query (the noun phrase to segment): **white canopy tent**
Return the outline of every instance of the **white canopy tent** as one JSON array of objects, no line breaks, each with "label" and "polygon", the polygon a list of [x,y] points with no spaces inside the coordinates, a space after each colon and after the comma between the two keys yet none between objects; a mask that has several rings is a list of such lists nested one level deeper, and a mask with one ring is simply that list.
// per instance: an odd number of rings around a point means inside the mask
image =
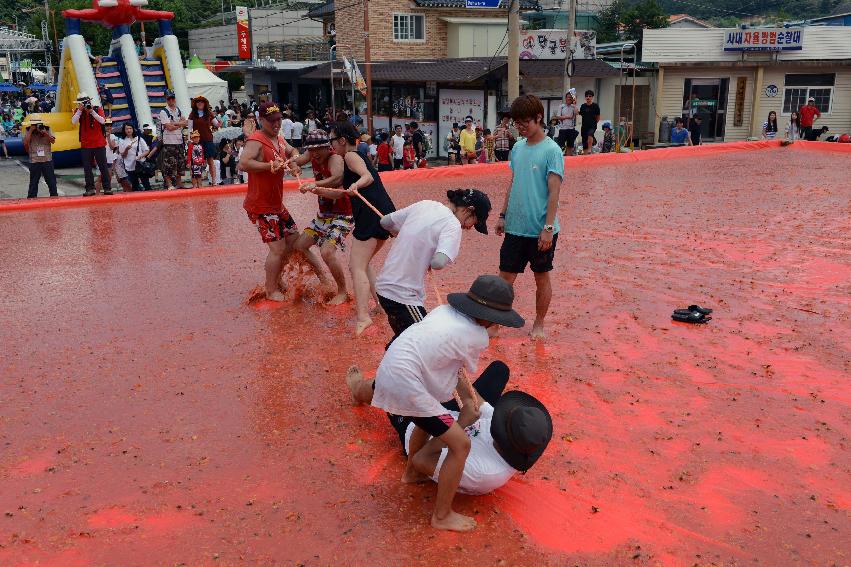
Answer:
[{"label": "white canopy tent", "polygon": [[185,71],[189,97],[192,98],[200,96],[206,97],[213,107],[217,105],[219,100],[229,101],[229,96],[228,83],[207,69],[196,55],[189,63]]}]

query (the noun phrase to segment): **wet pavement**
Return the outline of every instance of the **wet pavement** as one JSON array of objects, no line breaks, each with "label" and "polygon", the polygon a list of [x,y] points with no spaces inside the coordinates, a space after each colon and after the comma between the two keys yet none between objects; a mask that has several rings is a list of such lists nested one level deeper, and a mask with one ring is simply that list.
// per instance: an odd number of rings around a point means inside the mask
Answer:
[{"label": "wet pavement", "polygon": [[[545,343],[530,342],[527,329],[505,330],[484,354],[481,367],[498,358],[511,366],[510,388],[520,388],[542,399],[553,415],[555,436],[538,465],[489,497],[458,497],[458,511],[476,516],[480,525],[473,534],[439,533],[427,525],[436,488],[399,484],[403,466],[397,439],[379,410],[352,406],[342,376],[353,362],[374,373],[390,333],[385,321],[366,338],[354,339],[352,304],[334,308],[319,305],[315,279],[279,310],[247,306],[244,299],[261,278],[265,249],[235,195],[103,204],[0,214],[0,345],[0,565],[599,565],[845,565],[851,549],[849,459],[851,348],[851,244],[848,229],[850,194],[844,155],[778,148],[717,156],[591,167],[572,159],[563,191],[549,338]],[[458,263],[438,275],[441,293],[466,289],[477,274],[497,271],[500,239],[467,231]],[[508,174],[478,176],[473,169],[463,179],[387,182],[398,207],[423,198],[444,199],[446,190],[460,185],[485,189],[496,206],[502,202]],[[715,308],[710,324],[695,326],[670,322],[670,310],[693,303]],[[315,211],[315,197],[288,193],[286,202],[301,227]],[[518,311],[532,318],[535,286],[528,272],[517,279]]]}]

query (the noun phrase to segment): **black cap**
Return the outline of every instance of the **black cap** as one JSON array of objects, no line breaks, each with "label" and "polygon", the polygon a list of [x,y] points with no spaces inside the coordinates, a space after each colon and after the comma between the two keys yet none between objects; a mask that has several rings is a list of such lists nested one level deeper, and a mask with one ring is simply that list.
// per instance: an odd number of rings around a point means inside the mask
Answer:
[{"label": "black cap", "polygon": [[475,226],[476,230],[481,233],[486,235],[488,234],[487,221],[492,206],[487,194],[477,189],[456,189],[448,191],[447,195],[450,201],[456,205],[466,207],[473,207],[477,218],[477,222]]}]

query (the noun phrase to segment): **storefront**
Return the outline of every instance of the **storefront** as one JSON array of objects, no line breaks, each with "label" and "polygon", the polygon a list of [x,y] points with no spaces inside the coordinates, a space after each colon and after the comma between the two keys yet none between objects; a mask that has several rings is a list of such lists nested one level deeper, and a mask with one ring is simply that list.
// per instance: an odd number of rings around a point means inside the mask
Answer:
[{"label": "storefront", "polygon": [[829,127],[831,134],[851,131],[851,28],[814,26],[797,28],[719,29],[676,29],[644,30],[643,62],[659,64],[655,96],[657,135],[660,119],[702,117],[703,141],[734,141],[761,137],[763,124],[771,111],[777,112],[781,132],[788,125],[790,116],[812,96],[822,115],[816,125]]}]

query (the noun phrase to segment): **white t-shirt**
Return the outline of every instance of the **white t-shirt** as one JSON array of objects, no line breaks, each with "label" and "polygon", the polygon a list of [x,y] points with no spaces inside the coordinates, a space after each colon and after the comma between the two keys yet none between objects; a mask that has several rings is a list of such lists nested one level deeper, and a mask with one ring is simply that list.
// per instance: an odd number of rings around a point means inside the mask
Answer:
[{"label": "white t-shirt", "polygon": [[[162,140],[164,145],[181,145],[184,143],[184,139],[182,129],[179,129],[171,131],[163,127],[162,130]],[[182,120],[183,116],[179,108],[176,107],[173,111],[171,108],[166,108],[160,111],[159,118],[161,124],[168,124]],[[171,118],[169,118],[169,113],[171,114]]]},{"label": "white t-shirt", "polygon": [[106,160],[109,165],[111,165],[114,163],[116,156],[116,151],[112,149],[111,144],[115,144],[116,148],[120,143],[120,139],[114,134],[109,134],[106,145]]},{"label": "white t-shirt", "polygon": [[488,346],[489,338],[486,330],[472,319],[448,305],[441,305],[428,314],[422,321],[408,328],[390,345],[377,371],[372,405],[393,414],[416,417],[429,417],[442,415],[448,412],[441,404],[451,399],[458,382],[458,373],[463,366],[470,374],[475,373],[481,352]]},{"label": "white t-shirt", "polygon": [[[477,422],[466,428],[467,433],[471,440],[471,447],[465,465],[458,489],[461,493],[473,495],[480,495],[489,493],[503,486],[517,471],[506,462],[494,447],[493,440],[490,430],[494,407],[484,401],[480,406],[481,416]],[[442,465],[448,453],[448,449],[444,448],[440,456],[432,477],[433,482],[437,482]],[[407,452],[411,436],[415,426],[412,422],[407,429],[405,439],[405,447]],[[460,413],[451,410],[450,414],[457,420]]]},{"label": "white t-shirt", "polygon": [[289,140],[293,139],[293,130],[294,124],[292,120],[288,117],[283,119],[281,128],[282,132],[285,139]]},{"label": "white t-shirt", "polygon": [[316,120],[315,119],[307,118],[305,121],[305,130],[306,128],[308,134],[313,130],[318,128],[318,124]]},{"label": "white t-shirt", "polygon": [[149,148],[145,140],[140,137],[138,137],[131,139],[121,139],[119,143],[119,155],[121,155],[128,146],[132,146],[126,156],[122,156],[124,162],[125,170],[129,172],[131,171],[135,171],[135,168],[138,156],[147,152]]},{"label": "white t-shirt", "polygon": [[445,254],[452,262],[456,259],[460,249],[462,230],[460,222],[448,207],[436,201],[423,200],[391,213],[392,231],[398,234],[376,281],[376,290],[379,295],[405,305],[424,306],[426,295],[424,281],[433,256],[438,252]]},{"label": "white t-shirt", "polygon": [[562,129],[576,129],[576,107],[573,105],[568,105],[563,103],[559,109],[559,116],[567,116],[571,117],[560,121],[559,127]]},{"label": "white t-shirt", "polygon": [[369,145],[369,155],[373,157],[377,156],[377,144],[373,143]]},{"label": "white t-shirt", "polygon": [[304,129],[304,125],[301,122],[297,121],[293,123],[293,133],[292,135],[294,140],[299,140],[302,138],[302,134]]},{"label": "white t-shirt", "polygon": [[404,141],[404,137],[399,135],[394,134],[391,139],[391,145],[393,149],[394,158],[399,160],[403,159]]}]

